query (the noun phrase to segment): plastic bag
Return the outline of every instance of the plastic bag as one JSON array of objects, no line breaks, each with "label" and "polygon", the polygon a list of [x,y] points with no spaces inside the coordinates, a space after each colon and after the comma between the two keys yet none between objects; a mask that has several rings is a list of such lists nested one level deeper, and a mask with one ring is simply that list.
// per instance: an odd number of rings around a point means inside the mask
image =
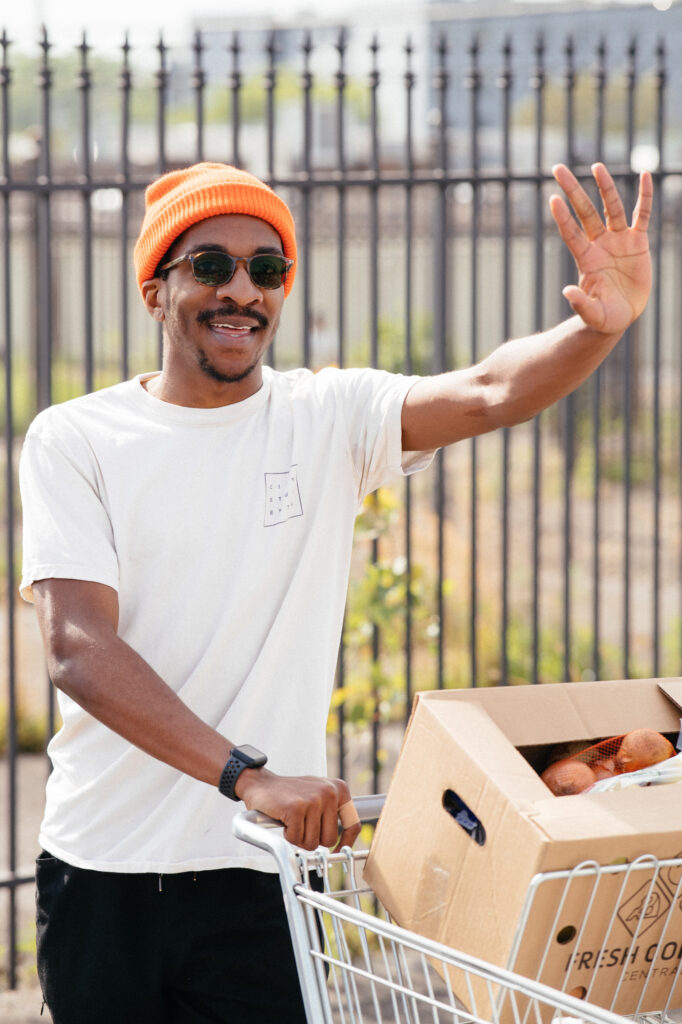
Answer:
[{"label": "plastic bag", "polygon": [[619,790],[634,786],[658,785],[678,782],[682,782],[682,752],[655,765],[640,769],[636,771],[628,772],[601,779],[584,791],[588,793],[595,793]]}]

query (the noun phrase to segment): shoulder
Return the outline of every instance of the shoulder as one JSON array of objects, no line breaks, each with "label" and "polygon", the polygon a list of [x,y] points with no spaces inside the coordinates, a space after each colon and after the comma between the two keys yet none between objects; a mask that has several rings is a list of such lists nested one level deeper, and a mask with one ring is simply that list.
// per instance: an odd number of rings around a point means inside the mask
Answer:
[{"label": "shoulder", "polygon": [[105,388],[62,401],[56,402],[39,413],[32,422],[29,428],[30,432],[45,430],[56,424],[65,424],[100,412],[104,409],[120,406],[128,400],[137,381],[123,381]]},{"label": "shoulder", "polygon": [[119,407],[127,403],[130,397],[136,381],[126,381],[106,388],[51,405],[37,414],[29,426],[27,437],[38,436],[48,437],[54,433],[58,433],[72,425],[90,418],[95,419],[106,409]]},{"label": "shoulder", "polygon": [[363,394],[385,392],[406,392],[416,379],[384,370],[359,367],[342,369],[334,366],[329,366],[315,372],[308,369],[298,369],[282,372],[266,368],[271,389],[274,393],[283,392],[296,397],[331,395],[357,397],[359,392]]}]

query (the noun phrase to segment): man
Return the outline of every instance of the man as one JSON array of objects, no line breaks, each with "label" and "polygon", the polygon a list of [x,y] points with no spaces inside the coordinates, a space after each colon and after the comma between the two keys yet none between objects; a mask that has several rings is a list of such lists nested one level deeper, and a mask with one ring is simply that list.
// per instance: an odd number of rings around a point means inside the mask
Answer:
[{"label": "man", "polygon": [[325,778],[325,724],[342,621],[355,513],[362,498],[392,475],[423,469],[438,446],[528,419],[575,388],[597,367],[645,305],[651,283],[647,236],[653,183],[644,173],[631,228],[611,178],[602,164],[593,169],[605,209],[605,224],[568,168],[554,170],[581,224],[558,195],[550,200],[552,215],[579,269],[579,283],[563,290],[577,315],[540,335],[508,342],[475,367],[428,378],[408,378],[372,370],[276,373],[262,364],[296,273],[296,243],[292,216],[283,201],[253,176],[225,165],[204,163],[163,176],[147,190],[145,218],[134,255],[138,283],[149,315],[163,325],[163,369],[40,413],[28,432],[20,469],[25,521],[22,595],[34,601],[64,724],[49,746],[54,768],[48,786],[37,873],[39,975],[55,1024],[301,1021],[303,1013],[272,865],[231,836],[231,797],[283,821],[288,840],[307,849],[353,842],[358,832],[346,783]]}]

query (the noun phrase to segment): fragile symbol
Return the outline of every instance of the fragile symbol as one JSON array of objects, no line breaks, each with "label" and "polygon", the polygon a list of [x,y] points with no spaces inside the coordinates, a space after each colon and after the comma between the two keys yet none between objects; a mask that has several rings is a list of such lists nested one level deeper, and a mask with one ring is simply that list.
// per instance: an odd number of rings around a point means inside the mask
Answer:
[{"label": "fragile symbol", "polygon": [[644,920],[651,918],[655,919],[662,913],[660,892],[652,892],[648,899],[643,895],[642,901],[639,905],[635,907],[626,919],[627,922],[634,922],[635,926],[637,921],[641,919]]},{"label": "fragile symbol", "polygon": [[644,934],[647,930],[669,910],[671,903],[670,897],[657,878],[653,886],[650,880],[639,888],[619,909],[618,916],[621,922],[632,936]]}]

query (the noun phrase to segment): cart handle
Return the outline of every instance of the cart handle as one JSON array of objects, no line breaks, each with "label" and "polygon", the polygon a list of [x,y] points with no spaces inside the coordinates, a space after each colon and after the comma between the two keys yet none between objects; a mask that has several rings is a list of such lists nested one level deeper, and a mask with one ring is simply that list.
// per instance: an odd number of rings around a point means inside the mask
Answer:
[{"label": "cart handle", "polygon": [[[362,823],[372,823],[376,822],[383,808],[386,797],[385,793],[353,797],[353,802]],[[239,817],[243,820],[264,828],[281,828],[284,823],[256,810],[242,811]]]}]

